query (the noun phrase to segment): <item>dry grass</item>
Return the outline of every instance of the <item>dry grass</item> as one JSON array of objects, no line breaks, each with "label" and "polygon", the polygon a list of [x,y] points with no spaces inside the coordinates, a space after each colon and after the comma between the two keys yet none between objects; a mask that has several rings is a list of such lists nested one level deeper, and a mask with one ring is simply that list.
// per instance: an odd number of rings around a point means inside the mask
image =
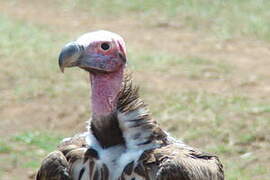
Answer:
[{"label": "dry grass", "polygon": [[[150,0],[144,6],[119,0],[112,1],[108,4],[103,1],[92,4],[90,13],[88,8],[82,8],[79,4],[65,3],[61,1],[14,1],[0,1],[0,33],[2,34],[0,44],[0,91],[1,95],[0,108],[1,129],[0,134],[0,158],[5,160],[0,162],[0,179],[25,179],[33,174],[41,159],[54,148],[60,139],[84,131],[85,122],[90,115],[89,108],[89,94],[88,77],[84,72],[77,69],[70,69],[63,75],[59,72],[56,59],[61,46],[83,32],[96,29],[108,29],[118,32],[124,36],[128,44],[129,67],[133,71],[134,81],[141,86],[141,95],[149,105],[154,118],[167,130],[175,136],[196,147],[217,154],[225,165],[226,179],[235,180],[245,180],[252,179],[265,180],[269,178],[270,104],[268,95],[270,91],[269,70],[269,44],[259,39],[267,40],[267,25],[262,24],[263,28],[256,28],[256,32],[251,31],[252,23],[246,13],[251,13],[262,22],[266,21],[266,12],[256,10],[262,7],[260,3],[255,8],[252,1],[240,1],[234,2],[215,1],[208,12],[206,4],[201,1],[187,1],[179,7],[174,5],[179,1],[164,1],[160,4]],[[220,38],[223,32],[219,36],[217,27],[226,32],[224,38]],[[160,10],[160,16],[153,20],[156,9]],[[213,25],[208,22],[215,16],[217,17]],[[124,10],[119,13],[114,11],[120,6]],[[245,32],[240,31],[240,26],[247,27]],[[182,24],[175,23],[180,16]],[[234,10],[230,16],[225,12]],[[264,6],[268,8],[268,3],[264,1],[259,2],[265,2]],[[240,14],[239,10],[249,10]],[[230,20],[236,15],[235,22]],[[253,38],[244,38],[248,34]],[[103,12],[110,12],[110,17]],[[216,10],[223,6],[221,12]],[[226,23],[219,26],[225,19]],[[101,13],[95,14],[98,9]],[[125,15],[130,12],[129,18]],[[239,24],[234,30],[235,24]],[[188,26],[192,28],[182,28]]]}]

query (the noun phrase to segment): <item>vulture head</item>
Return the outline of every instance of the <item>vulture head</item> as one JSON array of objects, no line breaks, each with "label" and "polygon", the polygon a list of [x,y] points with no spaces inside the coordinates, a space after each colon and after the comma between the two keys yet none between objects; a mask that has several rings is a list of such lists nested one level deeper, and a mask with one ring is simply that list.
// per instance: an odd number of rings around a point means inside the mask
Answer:
[{"label": "vulture head", "polygon": [[110,32],[101,30],[84,34],[76,40],[65,45],[62,49],[59,56],[59,65],[62,72],[64,72],[64,67],[78,67],[85,70],[90,74],[92,94],[92,111],[94,117],[107,116],[116,110],[117,99],[120,91],[123,80],[123,74],[126,62],[126,49],[125,44],[123,38],[119,35],[115,33]]},{"label": "vulture head", "polygon": [[62,72],[63,72],[65,67],[72,67],[76,66],[86,70],[92,73],[110,73],[115,72],[124,67],[126,60],[126,53],[125,44],[122,37],[120,35],[107,31],[100,30],[102,31],[98,31],[87,33],[79,37],[76,41],[68,43],[62,50],[59,57],[59,65]]}]

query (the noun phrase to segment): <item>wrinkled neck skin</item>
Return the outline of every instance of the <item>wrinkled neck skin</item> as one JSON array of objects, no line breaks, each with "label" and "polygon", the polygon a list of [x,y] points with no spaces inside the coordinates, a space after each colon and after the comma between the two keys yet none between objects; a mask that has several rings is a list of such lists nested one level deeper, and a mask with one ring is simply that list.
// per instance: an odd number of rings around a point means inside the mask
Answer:
[{"label": "wrinkled neck skin", "polygon": [[93,112],[92,118],[96,118],[98,119],[109,115],[116,110],[118,97],[118,92],[119,94],[121,86],[123,79],[123,75],[124,69],[123,67],[118,70],[118,71],[110,73],[104,74],[105,73],[95,74],[90,74],[91,85],[92,97],[91,96],[92,104],[92,114]]}]

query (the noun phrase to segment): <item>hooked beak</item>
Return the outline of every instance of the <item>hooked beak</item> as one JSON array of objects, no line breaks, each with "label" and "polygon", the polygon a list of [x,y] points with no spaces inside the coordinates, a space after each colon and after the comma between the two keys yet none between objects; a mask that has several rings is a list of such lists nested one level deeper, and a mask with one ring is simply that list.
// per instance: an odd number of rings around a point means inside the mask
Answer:
[{"label": "hooked beak", "polygon": [[94,52],[90,53],[91,52],[86,53],[84,46],[81,45],[76,42],[71,42],[64,46],[59,56],[59,66],[62,72],[64,72],[64,68],[67,67],[72,67],[76,66],[89,72],[94,73],[106,73],[113,72],[119,69],[119,67],[123,64],[125,64],[126,58],[125,60],[125,56],[119,53],[116,56],[106,55],[99,53],[99,54]]},{"label": "hooked beak", "polygon": [[62,72],[64,72],[64,68],[66,67],[70,67],[77,66],[79,61],[80,57],[82,57],[84,52],[84,47],[76,43],[72,42],[64,46],[64,47],[61,51],[60,55],[59,56],[58,63],[59,61],[59,66]]}]

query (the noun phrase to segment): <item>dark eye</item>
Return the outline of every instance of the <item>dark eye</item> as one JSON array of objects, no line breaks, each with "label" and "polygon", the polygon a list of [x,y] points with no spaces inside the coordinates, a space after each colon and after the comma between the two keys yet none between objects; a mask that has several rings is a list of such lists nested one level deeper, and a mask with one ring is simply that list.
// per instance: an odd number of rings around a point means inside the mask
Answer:
[{"label": "dark eye", "polygon": [[103,50],[108,50],[110,47],[111,46],[107,43],[103,43],[102,42],[101,47]]}]

